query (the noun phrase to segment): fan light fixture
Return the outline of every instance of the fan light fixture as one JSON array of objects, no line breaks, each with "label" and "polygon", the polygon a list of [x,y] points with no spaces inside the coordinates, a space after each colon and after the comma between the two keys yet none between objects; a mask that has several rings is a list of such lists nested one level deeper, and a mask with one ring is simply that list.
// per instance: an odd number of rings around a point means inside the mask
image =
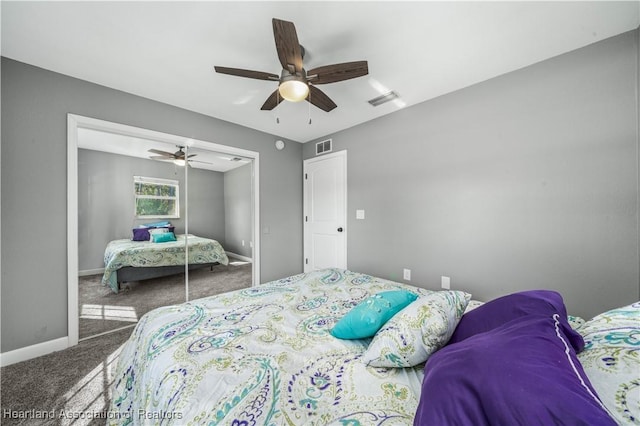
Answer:
[{"label": "fan light fixture", "polygon": [[186,160],[184,159],[175,159],[174,158],[173,163],[178,166],[182,166],[182,167],[186,165]]},{"label": "fan light fixture", "polygon": [[307,83],[295,76],[290,76],[290,78],[286,78],[279,86],[279,92],[282,97],[286,100],[292,102],[299,102],[307,98],[309,92],[309,88]]},{"label": "fan light fixture", "polygon": [[[266,111],[272,110],[285,100],[292,102],[299,102],[304,100],[324,111],[329,112],[338,106],[328,96],[317,87],[319,85],[338,82],[368,75],[368,61],[357,61],[326,65],[306,70],[303,65],[303,61],[305,54],[305,48],[300,45],[294,23],[289,21],[273,18],[272,22],[273,32],[278,59],[282,68],[280,75],[268,72],[218,66],[214,66],[215,72],[234,76],[275,82],[279,82],[278,88],[271,93],[260,109]],[[276,118],[276,124],[280,120]]]}]

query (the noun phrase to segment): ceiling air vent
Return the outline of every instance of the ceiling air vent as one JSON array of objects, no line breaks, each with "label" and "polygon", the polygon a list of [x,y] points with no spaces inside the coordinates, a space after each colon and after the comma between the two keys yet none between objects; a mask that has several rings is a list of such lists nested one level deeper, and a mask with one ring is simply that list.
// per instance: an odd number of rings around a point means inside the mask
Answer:
[{"label": "ceiling air vent", "polygon": [[332,139],[328,139],[323,141],[316,143],[316,155],[317,155],[329,152],[332,150]]},{"label": "ceiling air vent", "polygon": [[368,101],[371,105],[375,107],[395,99],[399,98],[399,96],[395,91],[391,91]]}]

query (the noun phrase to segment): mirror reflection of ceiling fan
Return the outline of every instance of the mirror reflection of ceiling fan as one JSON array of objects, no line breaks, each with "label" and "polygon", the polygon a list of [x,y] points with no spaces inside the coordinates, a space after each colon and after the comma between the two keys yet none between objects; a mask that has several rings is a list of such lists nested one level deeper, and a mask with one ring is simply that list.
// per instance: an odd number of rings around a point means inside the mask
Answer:
[{"label": "mirror reflection of ceiling fan", "polygon": [[359,61],[322,66],[306,71],[303,67],[304,48],[299,44],[294,23],[273,18],[272,23],[278,58],[283,69],[280,76],[265,72],[216,66],[215,71],[219,73],[262,80],[279,81],[279,86],[268,98],[262,106],[261,110],[272,110],[283,100],[294,102],[305,100],[328,113],[338,106],[323,92],[315,86],[321,84],[332,83],[363,76],[368,74],[368,61]]},{"label": "mirror reflection of ceiling fan", "polygon": [[180,149],[173,153],[165,151],[154,149],[149,149],[148,152],[158,155],[148,157],[151,159],[159,161],[170,161],[179,166],[184,166],[188,163],[192,163],[194,162],[206,164],[212,164],[212,163],[190,159],[198,154],[191,154],[185,157],[184,147],[180,146],[176,146]]}]

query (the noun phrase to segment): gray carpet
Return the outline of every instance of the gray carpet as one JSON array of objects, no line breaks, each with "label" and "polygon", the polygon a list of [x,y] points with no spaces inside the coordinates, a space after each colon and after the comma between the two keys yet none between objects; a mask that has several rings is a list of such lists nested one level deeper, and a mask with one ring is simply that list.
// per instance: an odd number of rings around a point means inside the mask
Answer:
[{"label": "gray carpet", "polygon": [[[101,284],[102,275],[94,275],[79,278],[79,335],[80,339],[133,324],[145,313],[158,307],[181,303],[185,301],[185,292],[184,273],[171,276],[136,282],[129,282],[122,285],[122,289],[116,294],[107,286]],[[230,266],[216,265],[211,269],[207,268],[189,271],[189,299],[191,300],[226,291],[251,286],[251,264],[242,265],[238,259],[230,258]]]},{"label": "gray carpet", "polygon": [[[114,374],[119,352],[133,329],[129,328],[82,341],[77,346],[28,361],[0,368],[0,396],[1,400],[0,425],[105,425],[105,412],[110,402],[109,388],[114,379]],[[103,294],[102,305],[117,306],[133,306],[139,317],[153,305],[159,303],[167,304],[180,303],[180,295],[184,296],[184,291],[176,292],[168,277],[152,283],[132,283],[129,290],[117,295]],[[192,299],[251,286],[251,263],[237,266],[217,266],[214,274],[208,270],[201,270],[196,274],[189,272]],[[166,286],[167,299],[160,301],[159,290]],[[119,298],[128,302],[118,305]],[[160,284],[151,291],[146,288]],[[132,304],[135,299],[139,305]],[[207,285],[198,285],[199,281]],[[12,418],[25,416],[29,418]],[[176,282],[173,276],[174,287]]]}]

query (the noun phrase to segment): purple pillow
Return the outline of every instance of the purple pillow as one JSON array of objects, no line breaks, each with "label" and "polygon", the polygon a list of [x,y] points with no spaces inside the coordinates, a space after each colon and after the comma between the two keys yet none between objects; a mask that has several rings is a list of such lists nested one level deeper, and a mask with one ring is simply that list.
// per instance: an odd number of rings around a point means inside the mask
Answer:
[{"label": "purple pillow", "polygon": [[561,326],[559,313],[547,316],[535,315],[518,319],[447,346],[431,356],[426,364],[421,396],[413,425],[616,425],[597,396]]},{"label": "purple pillow", "polygon": [[133,228],[132,231],[133,234],[132,239],[134,241],[149,241],[150,239],[149,228]]},{"label": "purple pillow", "polygon": [[559,314],[559,321],[564,332],[575,351],[579,353],[584,348],[584,342],[580,334],[573,330],[568,322],[566,309],[562,297],[558,292],[547,290],[532,290],[512,294],[492,300],[463,315],[448,344],[457,343],[477,334],[489,331],[517,319],[534,315],[539,315],[550,318],[555,313]]}]

